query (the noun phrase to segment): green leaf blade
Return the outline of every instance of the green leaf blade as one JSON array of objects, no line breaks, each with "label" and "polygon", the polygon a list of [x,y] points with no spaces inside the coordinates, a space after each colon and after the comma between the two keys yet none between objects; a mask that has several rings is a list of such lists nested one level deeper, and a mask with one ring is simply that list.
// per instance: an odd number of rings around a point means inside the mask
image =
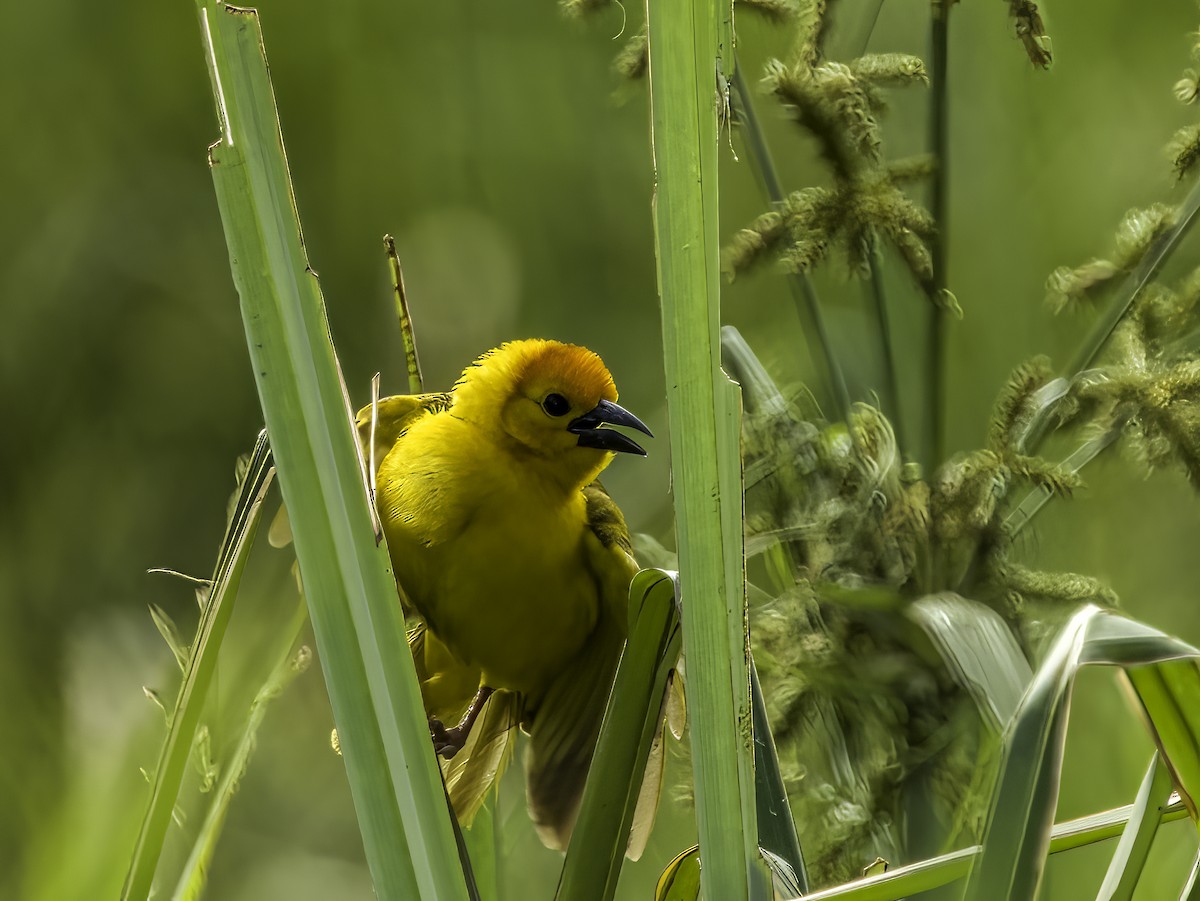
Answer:
[{"label": "green leaf blade", "polygon": [[375,544],[357,445],[352,434],[348,401],[327,326],[322,296],[305,254],[256,12],[203,1],[199,6],[222,137],[210,150],[210,160],[258,389],[279,470],[325,679],[328,686],[370,872],[379,898],[467,898],[467,891],[404,631],[386,548]]},{"label": "green leaf blade", "polygon": [[726,102],[726,73],[732,74],[730,5],[710,0],[688,0],[679,4],[647,3],[652,132],[656,185],[654,212],[680,568],[684,646],[689,665],[691,736],[705,896],[735,901],[766,892],[769,879],[759,856],[755,817],[753,747],[746,627],[740,450],[740,393],[720,369],[720,269],[717,108]]}]

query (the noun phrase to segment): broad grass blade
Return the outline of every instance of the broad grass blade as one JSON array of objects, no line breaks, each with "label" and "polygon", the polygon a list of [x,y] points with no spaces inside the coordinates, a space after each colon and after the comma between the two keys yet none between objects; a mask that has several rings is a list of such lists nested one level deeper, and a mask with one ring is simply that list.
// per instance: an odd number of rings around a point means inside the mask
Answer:
[{"label": "broad grass blade", "polygon": [[718,109],[728,92],[727,76],[732,74],[732,5],[718,0],[683,0],[677,3],[649,2],[647,8],[652,140],[656,187],[654,210],[681,585],[684,644],[689,665],[689,697],[698,825],[704,864],[701,876],[707,898],[740,901],[766,889],[768,877],[759,859],[755,817],[752,729],[737,727],[751,722],[745,606],[739,392],[720,369],[720,243],[718,197]]},{"label": "broad grass blade", "polygon": [[210,147],[209,158],[243,316],[249,352],[294,537],[294,543],[371,875],[380,899],[466,899],[468,891],[431,743],[385,546],[376,546],[361,461],[344,384],[329,334],[322,295],[305,253],[257,12],[207,0],[197,3],[220,127],[220,139]]}]

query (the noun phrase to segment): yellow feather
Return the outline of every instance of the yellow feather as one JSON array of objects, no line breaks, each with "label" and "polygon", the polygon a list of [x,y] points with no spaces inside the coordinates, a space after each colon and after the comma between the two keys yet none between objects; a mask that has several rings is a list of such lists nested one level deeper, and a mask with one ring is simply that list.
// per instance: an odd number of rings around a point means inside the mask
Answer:
[{"label": "yellow feather", "polygon": [[[548,846],[566,847],[625,637],[629,583],[636,569],[621,512],[595,480],[613,458],[611,432],[603,428],[582,445],[580,417],[618,410],[614,382],[598,356],[584,348],[534,339],[506,344],[473,362],[449,395],[385,398],[377,404],[373,435],[378,466],[376,502],[403,600],[425,623],[410,639],[428,713],[448,723],[463,712],[480,685],[494,689],[461,751],[443,767],[455,812],[468,822],[511,755],[513,726],[521,723],[531,734],[526,773],[531,816]],[[368,407],[358,415],[359,438],[370,451],[372,411]]]}]

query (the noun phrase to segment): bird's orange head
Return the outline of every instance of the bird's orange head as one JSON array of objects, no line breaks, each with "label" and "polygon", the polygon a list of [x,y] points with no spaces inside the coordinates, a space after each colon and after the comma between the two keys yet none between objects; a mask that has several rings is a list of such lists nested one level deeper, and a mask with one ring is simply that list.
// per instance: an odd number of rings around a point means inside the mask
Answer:
[{"label": "bird's orange head", "polygon": [[534,455],[558,461],[561,466],[589,482],[611,460],[613,452],[646,453],[634,440],[604,425],[628,426],[650,435],[649,429],[635,416],[616,404],[618,395],[612,377],[599,356],[586,348],[549,340],[533,339],[509,342],[483,355],[465,370],[454,390],[454,413],[477,424]]}]

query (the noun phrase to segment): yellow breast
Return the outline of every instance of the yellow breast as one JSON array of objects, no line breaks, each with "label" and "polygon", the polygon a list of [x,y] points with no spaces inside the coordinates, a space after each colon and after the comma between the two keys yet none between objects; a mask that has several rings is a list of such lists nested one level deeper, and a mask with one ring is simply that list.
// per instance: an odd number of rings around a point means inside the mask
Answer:
[{"label": "yellow breast", "polygon": [[579,491],[566,493],[539,475],[537,467],[494,448],[477,427],[444,413],[421,420],[400,440],[381,466],[378,483],[381,515],[399,586],[438,636],[459,659],[483,669],[486,684],[537,695],[578,652],[595,625],[599,600],[597,583],[586,564],[584,539],[587,528],[585,499]]}]

